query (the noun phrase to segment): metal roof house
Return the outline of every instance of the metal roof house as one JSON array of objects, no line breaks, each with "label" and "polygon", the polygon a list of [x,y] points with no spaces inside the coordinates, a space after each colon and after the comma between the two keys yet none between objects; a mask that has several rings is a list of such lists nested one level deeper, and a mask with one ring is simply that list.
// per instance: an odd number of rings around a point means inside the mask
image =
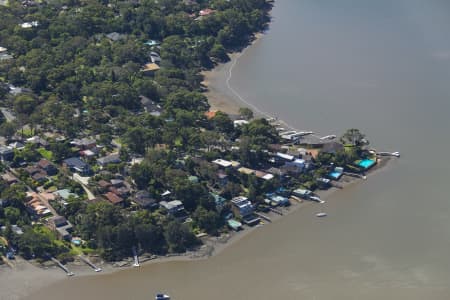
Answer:
[{"label": "metal roof house", "polygon": [[63,164],[67,167],[73,172],[79,173],[81,175],[89,175],[91,171],[89,165],[80,159],[81,158],[74,157],[66,159],[63,162]]}]

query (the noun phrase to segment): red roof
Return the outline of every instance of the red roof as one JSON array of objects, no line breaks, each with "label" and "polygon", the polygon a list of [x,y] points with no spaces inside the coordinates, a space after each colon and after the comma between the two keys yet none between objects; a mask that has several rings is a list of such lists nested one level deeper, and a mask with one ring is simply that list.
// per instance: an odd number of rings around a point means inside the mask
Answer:
[{"label": "red roof", "polygon": [[217,113],[217,111],[207,111],[209,112],[205,112],[204,115],[205,115],[207,119],[211,119],[215,117]]},{"label": "red roof", "polygon": [[107,199],[109,201],[113,204],[118,204],[124,201],[124,199],[120,197],[113,193],[109,192],[104,195]]}]

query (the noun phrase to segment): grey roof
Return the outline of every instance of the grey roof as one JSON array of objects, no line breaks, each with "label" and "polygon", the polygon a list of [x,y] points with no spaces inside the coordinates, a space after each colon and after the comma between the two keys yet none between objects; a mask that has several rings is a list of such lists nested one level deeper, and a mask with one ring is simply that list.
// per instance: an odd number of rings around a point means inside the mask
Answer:
[{"label": "grey roof", "polygon": [[80,158],[74,157],[66,159],[65,158],[64,163],[67,165],[72,168],[83,169],[88,168],[88,164],[83,161]]},{"label": "grey roof", "polygon": [[98,159],[97,158],[97,163],[101,165],[105,165],[109,164],[120,163],[121,161],[119,154],[110,154],[112,155],[105,156]]},{"label": "grey roof", "polygon": [[106,34],[106,37],[111,40],[114,41],[116,41],[124,39],[128,36],[127,35],[118,33],[119,32],[111,32],[113,33]]},{"label": "grey roof", "polygon": [[4,146],[0,146],[0,155],[10,154],[13,153],[13,149],[9,148],[11,147]]},{"label": "grey roof", "polygon": [[325,143],[321,151],[323,152],[330,153],[334,154],[340,151],[343,151],[344,149],[344,145],[340,143],[332,141],[333,142]]}]

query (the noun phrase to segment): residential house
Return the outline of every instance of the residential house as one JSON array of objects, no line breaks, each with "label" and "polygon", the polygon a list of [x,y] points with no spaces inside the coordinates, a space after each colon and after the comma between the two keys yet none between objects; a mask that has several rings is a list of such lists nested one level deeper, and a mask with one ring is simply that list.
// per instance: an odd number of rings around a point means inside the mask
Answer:
[{"label": "residential house", "polygon": [[214,13],[215,11],[215,10],[208,8],[202,10],[200,10],[199,15],[199,16],[203,16],[201,17],[207,16]]},{"label": "residential house", "polygon": [[158,41],[154,40],[150,40],[144,43],[145,45],[153,47],[154,46],[159,46],[161,43]]},{"label": "residential house", "polygon": [[27,192],[27,196],[26,199],[28,200],[26,204],[27,210],[32,214],[34,214],[40,217],[48,215],[52,214],[51,213],[51,212],[47,206],[39,199],[38,195],[34,192]]},{"label": "residential house", "polygon": [[223,168],[230,168],[228,167],[238,168],[240,167],[240,163],[236,161],[229,161],[222,159],[217,159],[211,162]]},{"label": "residential house", "polygon": [[85,150],[93,148],[96,146],[96,142],[95,139],[89,138],[83,138],[81,139],[74,139],[74,140],[70,142],[70,144],[80,149],[81,150]]},{"label": "residential house", "polygon": [[232,209],[235,215],[241,218],[242,218],[243,222],[248,225],[255,225],[259,223],[260,219],[254,215],[254,208],[252,204],[248,199],[248,198],[241,196],[237,197],[236,197],[231,200],[232,205]]},{"label": "residential house", "polygon": [[120,157],[118,153],[114,153],[97,159],[97,162],[100,167],[103,168],[110,164],[117,164],[121,162],[121,161]]},{"label": "residential house", "polygon": [[144,108],[145,112],[146,112],[154,116],[160,116],[163,110],[161,106],[155,102],[150,99],[146,97],[141,95],[140,98],[142,107]]},{"label": "residential house", "polygon": [[89,165],[80,159],[81,158],[74,157],[66,159],[63,162],[63,164],[73,172],[79,173],[81,175],[89,175],[91,172]]},{"label": "residential house", "polygon": [[154,74],[161,68],[155,63],[148,63],[144,65],[144,66],[141,70],[145,75],[150,76],[154,76]]},{"label": "residential house", "polygon": [[37,163],[37,167],[38,167],[46,172],[47,175],[51,176],[56,175],[58,171],[56,167],[46,159],[42,159]]},{"label": "residential house", "polygon": [[289,206],[290,204],[289,199],[286,197],[272,193],[268,193],[270,194],[266,194],[267,199],[269,203],[275,206]]},{"label": "residential house", "polygon": [[18,180],[15,176],[10,173],[6,173],[1,175],[2,179],[9,185],[13,184],[18,182]]},{"label": "residential house", "polygon": [[27,144],[28,143],[35,144],[42,147],[46,148],[50,145],[49,144],[45,139],[38,136],[33,136],[33,137],[26,139]]},{"label": "residential house", "polygon": [[3,162],[7,161],[11,161],[14,157],[14,152],[12,148],[7,146],[0,146],[0,161],[4,161]]},{"label": "residential house", "polygon": [[186,212],[185,211],[183,203],[179,200],[174,200],[172,201],[162,201],[159,203],[160,207],[164,209],[169,214],[177,218],[186,218],[187,216]]},{"label": "residential house", "polygon": [[24,144],[23,144],[19,142],[14,142],[10,144],[9,143],[9,147],[13,148],[11,149],[23,150],[25,148]]},{"label": "residential house", "polygon": [[344,146],[343,144],[338,142],[332,141],[333,142],[329,142],[323,145],[321,152],[333,154],[344,151]]},{"label": "residential house", "polygon": [[124,199],[117,195],[111,192],[106,192],[108,193],[104,194],[105,198],[111,203],[114,205],[124,205]]},{"label": "residential house", "polygon": [[122,40],[127,38],[127,35],[126,34],[122,34],[115,32],[111,32],[113,33],[106,34],[106,37],[110,40],[114,42],[117,41]]},{"label": "residential house", "polygon": [[305,189],[302,189],[301,188],[294,190],[292,193],[293,195],[304,199],[309,199],[312,195],[313,197],[313,192],[309,190]]},{"label": "residential house", "polygon": [[136,193],[132,201],[140,207],[144,209],[156,209],[159,205],[157,201],[153,198],[151,197],[149,192],[144,190],[143,190],[136,192]]},{"label": "residential house", "polygon": [[67,221],[65,217],[61,216],[56,216],[49,218],[47,221],[49,227],[53,230],[57,232],[59,237],[62,239],[66,240],[70,240],[71,238],[71,233],[73,229],[72,225]]},{"label": "residential house", "polygon": [[330,187],[331,185],[331,180],[327,178],[319,177],[321,178],[317,178],[316,181],[318,185],[319,188],[322,189],[326,189]]},{"label": "residential house", "polygon": [[151,62],[159,65],[161,62],[161,58],[159,54],[153,51],[151,53],[150,51],[150,56]]},{"label": "residential house", "polygon": [[67,200],[71,197],[77,198],[79,197],[77,194],[73,193],[68,189],[60,189],[62,190],[58,190],[53,193],[56,199],[56,200],[60,201],[63,205],[67,205],[68,204]]},{"label": "residential house", "polygon": [[228,176],[223,170],[219,170],[216,174],[217,178],[217,181],[219,185],[223,187],[224,186],[228,183]]},{"label": "residential house", "polygon": [[210,193],[210,195],[214,198],[216,210],[220,213],[223,209],[224,208],[227,201],[224,197],[222,197],[219,195],[214,193]]},{"label": "residential house", "polygon": [[101,180],[97,183],[98,185],[98,186],[102,192],[106,192],[111,186],[111,183],[105,180]]}]

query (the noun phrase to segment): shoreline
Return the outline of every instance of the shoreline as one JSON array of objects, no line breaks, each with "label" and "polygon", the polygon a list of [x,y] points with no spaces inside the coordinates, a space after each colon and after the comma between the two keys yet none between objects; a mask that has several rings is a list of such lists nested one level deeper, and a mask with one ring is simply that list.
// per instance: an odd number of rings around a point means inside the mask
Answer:
[{"label": "shoreline", "polygon": [[[271,117],[266,113],[262,112],[258,108],[242,99],[228,84],[234,67],[250,46],[254,45],[263,37],[265,33],[257,33],[254,40],[240,52],[229,53],[230,61],[218,65],[211,70],[200,72],[204,77],[202,84],[208,89],[205,93],[212,110],[218,110],[233,115],[238,115],[239,108],[247,107],[253,110],[255,115],[261,117]],[[0,299],[21,299],[31,295],[33,291],[39,290],[57,283],[62,280],[67,280],[67,276],[58,266],[51,266],[47,268],[37,266],[20,258],[17,263],[17,267],[12,269],[4,265],[0,265]],[[228,248],[250,235],[254,231],[271,223],[275,223],[284,217],[316,203],[312,201],[291,201],[291,206],[281,209],[284,215],[279,215],[272,212],[264,214],[270,217],[271,222],[264,221],[262,225],[251,227],[246,226],[244,230],[237,232],[231,232],[218,237],[209,237],[202,239],[205,244],[197,250],[184,253],[145,259],[139,264],[142,268],[150,265],[178,261],[188,261],[203,260],[220,254]],[[75,273],[75,277],[100,276],[134,268],[131,257],[124,261],[111,263],[101,263],[97,265],[104,270],[98,273],[81,261],[66,264],[69,270]],[[323,200],[329,201],[336,192],[366,180],[345,175],[340,181],[342,188],[332,187],[326,190],[319,190],[316,194]],[[236,94],[232,97],[220,91],[212,82],[222,75],[225,71],[228,76],[226,83],[230,92]],[[394,158],[384,157],[379,159],[379,163],[367,172],[368,178],[386,168]],[[291,127],[281,120],[277,120],[289,127]],[[144,253],[143,257],[147,257]],[[123,266],[116,265],[123,264]]]}]

